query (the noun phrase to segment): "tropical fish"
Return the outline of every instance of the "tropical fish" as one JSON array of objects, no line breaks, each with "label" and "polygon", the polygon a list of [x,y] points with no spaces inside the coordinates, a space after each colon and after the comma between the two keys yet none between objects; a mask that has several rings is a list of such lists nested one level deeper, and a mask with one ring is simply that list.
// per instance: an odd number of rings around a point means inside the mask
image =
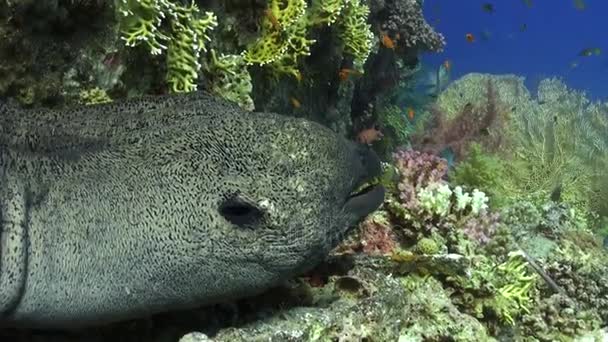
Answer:
[{"label": "tropical fish", "polygon": [[[450,79],[451,70],[453,67],[451,60],[446,60],[436,67],[423,66],[420,71],[416,73],[416,92],[424,95],[422,96],[437,97],[441,91],[445,89],[449,83]],[[402,103],[410,104],[414,107],[418,106],[416,99],[410,99]]]},{"label": "tropical fish", "polygon": [[375,141],[379,140],[383,137],[383,133],[377,128],[375,127],[372,127],[364,129],[357,134],[356,140],[360,143],[369,145],[374,143]]},{"label": "tropical fish", "polygon": [[407,110],[407,114],[410,121],[414,121],[413,120],[415,116],[415,111],[412,107],[408,107]]},{"label": "tropical fish", "polygon": [[576,9],[580,11],[582,11],[586,9],[586,4],[584,0],[573,0],[573,4]]},{"label": "tropical fish", "polygon": [[495,9],[493,4],[491,3],[484,3],[482,6],[482,10],[485,12],[492,14],[494,13]]},{"label": "tropical fish", "polygon": [[527,29],[527,25],[526,23],[522,23],[519,28],[520,28],[521,33],[522,32],[525,32]]},{"label": "tropical fish", "polygon": [[472,33],[468,33],[465,36],[465,40],[466,38],[467,42],[472,43],[475,41],[475,38],[473,34]]},{"label": "tropical fish", "polygon": [[360,71],[348,68],[341,68],[338,75],[341,81],[345,81],[348,80],[351,75],[355,76],[359,76],[363,74]]},{"label": "tropical fish", "polygon": [[273,28],[278,31],[281,29],[281,25],[278,20],[277,18],[272,11],[273,10],[267,9],[264,12],[265,15],[270,22]]},{"label": "tropical fish", "polygon": [[390,49],[394,49],[395,47],[395,43],[393,39],[386,33],[382,33],[381,38],[381,42],[383,46]]},{"label": "tropical fish", "polygon": [[596,55],[596,56],[601,54],[601,48],[595,47],[597,48],[586,48],[580,51],[578,55],[580,56],[587,57],[594,55]]},{"label": "tropical fish", "polygon": [[290,99],[289,99],[293,107],[297,109],[301,107],[301,103],[298,99],[294,97],[290,97]]}]

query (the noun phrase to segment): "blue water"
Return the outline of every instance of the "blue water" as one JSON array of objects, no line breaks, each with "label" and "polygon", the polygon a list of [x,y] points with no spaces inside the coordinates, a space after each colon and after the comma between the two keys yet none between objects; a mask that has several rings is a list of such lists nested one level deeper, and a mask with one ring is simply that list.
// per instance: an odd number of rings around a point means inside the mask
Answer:
[{"label": "blue water", "polygon": [[[424,5],[425,17],[437,30],[445,35],[447,42],[444,52],[436,54],[425,54],[422,59],[425,64],[438,65],[447,59],[452,61],[452,80],[470,72],[493,73],[497,74],[512,73],[526,77],[527,86],[533,90],[541,79],[556,76],[561,77],[570,87],[586,91],[590,98],[601,100],[608,100],[608,0],[585,0],[586,8],[583,12],[576,9],[572,0],[532,0],[533,4],[531,8],[527,7],[522,0],[504,0],[488,1],[466,0],[425,0]],[[579,57],[581,49],[598,47],[602,49],[600,56]],[[482,6],[485,2],[493,4],[495,10],[493,14],[483,11]],[[475,36],[475,42],[469,43],[465,37],[468,32]],[[522,23],[528,27],[522,32],[521,27]],[[490,34],[484,39],[484,31]],[[572,63],[578,63],[577,67],[572,67]]]}]

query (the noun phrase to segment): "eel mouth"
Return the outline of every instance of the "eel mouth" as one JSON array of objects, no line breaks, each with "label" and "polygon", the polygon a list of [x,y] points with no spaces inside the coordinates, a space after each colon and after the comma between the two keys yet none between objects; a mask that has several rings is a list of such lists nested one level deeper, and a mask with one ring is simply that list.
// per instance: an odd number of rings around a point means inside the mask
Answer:
[{"label": "eel mouth", "polygon": [[385,191],[384,187],[380,184],[380,178],[382,175],[382,168],[380,160],[376,154],[371,149],[359,147],[359,155],[364,172],[359,185],[350,193],[346,200],[344,207],[346,210],[355,215],[356,219],[360,220],[380,207],[384,200]]},{"label": "eel mouth", "polygon": [[384,201],[384,195],[385,191],[383,186],[380,183],[380,179],[381,169],[379,164],[378,167],[374,167],[370,179],[364,182],[353,191],[349,195],[344,206],[345,209],[354,214],[359,219],[361,219],[368,215],[380,207]]},{"label": "eel mouth", "polygon": [[379,208],[382,203],[384,202],[385,190],[383,186],[379,184],[377,180],[373,180],[366,183],[356,189],[356,191],[352,192],[347,199],[345,205],[346,210],[356,215],[357,219],[361,219]]}]

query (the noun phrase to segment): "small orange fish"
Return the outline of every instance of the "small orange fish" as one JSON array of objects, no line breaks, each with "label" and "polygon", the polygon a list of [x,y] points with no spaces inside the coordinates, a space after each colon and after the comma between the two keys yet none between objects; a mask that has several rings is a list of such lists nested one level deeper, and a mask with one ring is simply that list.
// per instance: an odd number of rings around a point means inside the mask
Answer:
[{"label": "small orange fish", "polygon": [[467,33],[465,36],[466,40],[470,43],[473,43],[475,40],[475,38],[473,34],[471,33]]},{"label": "small orange fish", "polygon": [[281,26],[278,20],[274,14],[273,15],[272,10],[268,9],[267,8],[264,12],[265,15],[271,23],[274,29],[276,30],[280,30]]},{"label": "small orange fish", "polygon": [[412,121],[414,119],[415,115],[415,111],[412,107],[408,107],[407,110],[407,114],[410,121]]},{"label": "small orange fish", "polygon": [[356,140],[360,143],[369,145],[382,138],[383,134],[380,130],[375,127],[370,127],[372,128],[367,128],[361,131],[357,134]]},{"label": "small orange fish", "polygon": [[345,68],[340,69],[340,70],[338,75],[341,81],[345,81],[348,80],[349,76],[353,75],[354,76],[360,76],[362,73],[359,71],[353,69]]},{"label": "small orange fish", "polygon": [[393,39],[387,34],[386,33],[382,33],[381,37],[381,41],[383,46],[390,49],[394,49],[395,47],[395,43]]},{"label": "small orange fish", "polygon": [[290,97],[290,99],[289,99],[294,108],[298,109],[299,108],[301,107],[301,104],[299,100],[294,97]]}]

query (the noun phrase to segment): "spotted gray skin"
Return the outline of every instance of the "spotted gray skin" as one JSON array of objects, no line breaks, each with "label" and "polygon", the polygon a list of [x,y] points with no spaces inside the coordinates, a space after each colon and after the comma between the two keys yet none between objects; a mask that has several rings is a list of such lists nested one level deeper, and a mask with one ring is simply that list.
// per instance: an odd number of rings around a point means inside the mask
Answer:
[{"label": "spotted gray skin", "polygon": [[353,190],[380,171],[379,159],[365,147],[349,142],[316,123],[268,113],[248,113],[202,93],[141,99],[64,111],[23,111],[5,106],[0,109],[0,325],[46,328],[73,328],[147,316],[153,313],[189,308],[252,295],[315,266],[352,226],[380,205],[385,191],[380,187],[351,197]]}]

